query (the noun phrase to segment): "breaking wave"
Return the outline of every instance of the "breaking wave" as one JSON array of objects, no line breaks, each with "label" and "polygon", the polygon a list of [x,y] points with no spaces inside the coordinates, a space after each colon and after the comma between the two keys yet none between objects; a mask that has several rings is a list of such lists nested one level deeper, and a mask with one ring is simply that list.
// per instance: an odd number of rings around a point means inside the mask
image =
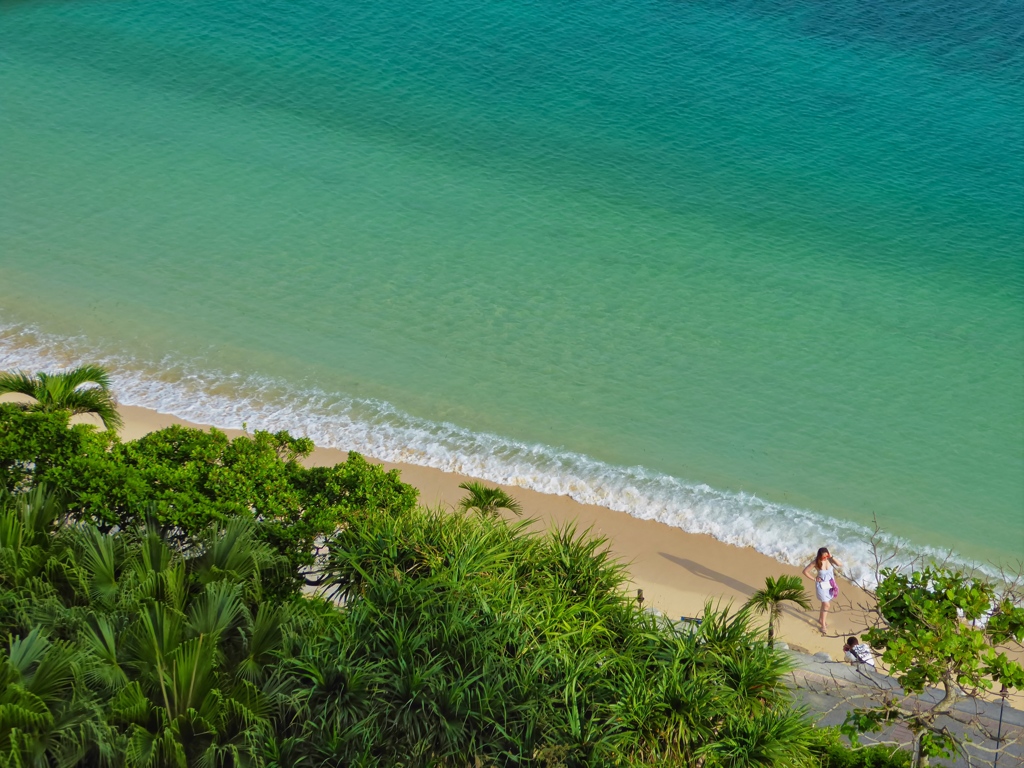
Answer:
[{"label": "breaking wave", "polygon": [[[383,401],[350,397],[313,389],[291,390],[286,382],[269,377],[249,377],[199,369],[182,360],[165,359],[149,365],[129,357],[104,352],[83,338],[54,337],[27,326],[0,325],[0,369],[56,369],[86,362],[103,364],[111,371],[119,401],[225,429],[284,430],[311,438],[317,445],[355,451],[380,460],[425,466],[551,494],[568,496],[579,502],[602,506],[640,519],[658,521],[691,533],[708,534],[725,543],[751,548],[789,565],[803,565],[819,542],[825,541],[846,563],[848,577],[863,586],[874,586],[874,559],[869,541],[872,532],[863,525],[772,502],[747,493],[727,492],[639,466],[615,466],[578,453],[471,430],[452,423],[430,421],[407,414]],[[903,561],[919,556],[945,559],[950,555],[885,535],[882,547],[901,550]]]}]

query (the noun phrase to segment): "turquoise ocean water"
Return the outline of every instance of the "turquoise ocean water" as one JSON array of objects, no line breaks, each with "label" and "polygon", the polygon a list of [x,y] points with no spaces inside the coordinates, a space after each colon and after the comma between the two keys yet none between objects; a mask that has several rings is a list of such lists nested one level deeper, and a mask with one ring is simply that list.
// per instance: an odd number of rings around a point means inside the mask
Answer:
[{"label": "turquoise ocean water", "polygon": [[1004,560],[1024,553],[1024,51],[1018,44],[1024,9],[1020,2],[739,0],[245,0],[0,0],[0,366],[29,368],[100,359],[115,369],[122,400],[225,426],[284,427],[331,444],[574,496],[796,560],[823,543],[863,562],[863,528],[872,518],[918,547],[953,548],[967,559]]}]

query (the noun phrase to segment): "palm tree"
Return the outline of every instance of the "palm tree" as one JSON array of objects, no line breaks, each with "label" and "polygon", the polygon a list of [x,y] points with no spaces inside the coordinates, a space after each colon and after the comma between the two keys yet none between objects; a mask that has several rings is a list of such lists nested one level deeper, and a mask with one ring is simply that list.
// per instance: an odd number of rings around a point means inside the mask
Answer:
[{"label": "palm tree", "polygon": [[106,713],[129,765],[253,765],[270,737],[269,703],[258,687],[274,662],[285,633],[285,616],[280,606],[258,602],[260,572],[273,558],[269,546],[257,540],[252,523],[237,517],[222,527],[205,531],[197,548],[202,554],[191,557],[170,546],[155,527],[111,536],[85,526],[71,532],[78,558],[79,600],[89,603],[90,615],[76,640],[95,662],[89,682],[110,699]]},{"label": "palm tree", "polygon": [[99,704],[86,683],[92,660],[84,653],[70,644],[50,641],[38,625],[24,637],[8,635],[6,643],[0,649],[0,765],[26,767],[93,765],[111,762],[111,730],[102,717]]},{"label": "palm tree", "polygon": [[116,429],[122,426],[123,422],[116,408],[116,402],[110,390],[110,378],[106,370],[99,366],[88,365],[56,373],[37,372],[34,376],[23,371],[0,372],[0,394],[17,393],[34,398],[36,402],[23,405],[27,411],[66,411],[72,414],[95,414],[100,418],[106,429]]},{"label": "palm tree", "polygon": [[521,516],[523,509],[517,500],[499,488],[489,488],[478,482],[466,482],[459,485],[461,489],[467,490],[469,494],[458,503],[457,508],[463,511],[475,510],[482,514],[489,515],[496,515],[502,508]]},{"label": "palm tree", "polygon": [[792,575],[782,575],[777,580],[770,576],[766,578],[765,587],[755,592],[747,602],[745,607],[751,609],[758,614],[769,614],[768,633],[768,641],[769,647],[773,647],[775,633],[778,627],[781,616],[781,604],[787,601],[793,602],[806,610],[810,610],[811,606],[800,578]]}]

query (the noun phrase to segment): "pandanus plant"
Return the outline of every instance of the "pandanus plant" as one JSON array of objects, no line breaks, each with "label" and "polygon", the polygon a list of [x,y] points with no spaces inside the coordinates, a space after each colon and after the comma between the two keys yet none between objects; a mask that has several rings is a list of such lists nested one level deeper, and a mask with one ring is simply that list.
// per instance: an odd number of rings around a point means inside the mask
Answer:
[{"label": "pandanus plant", "polygon": [[324,660],[343,659],[338,668],[318,675],[314,697],[290,700],[282,720],[290,762],[318,764],[434,766],[513,765],[525,766],[688,765],[774,768],[810,764],[806,746],[811,728],[790,705],[783,678],[789,667],[783,655],[758,642],[748,613],[708,607],[697,630],[680,632],[662,618],[643,612],[625,589],[626,571],[607,551],[607,542],[568,526],[543,534],[532,533],[529,522],[508,523],[494,515],[460,515],[419,509],[390,515],[360,516],[333,537],[327,580],[345,604],[332,633],[315,632],[296,668],[323,670]]}]

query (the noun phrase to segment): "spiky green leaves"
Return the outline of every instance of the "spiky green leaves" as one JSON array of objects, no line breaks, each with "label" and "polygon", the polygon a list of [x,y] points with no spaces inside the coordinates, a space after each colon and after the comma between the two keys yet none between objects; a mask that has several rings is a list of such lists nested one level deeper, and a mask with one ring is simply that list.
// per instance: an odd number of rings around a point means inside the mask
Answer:
[{"label": "spiky green leaves", "polygon": [[0,765],[95,765],[101,757],[113,766],[259,765],[272,732],[262,685],[267,681],[285,637],[286,608],[261,605],[260,573],[277,562],[270,548],[256,539],[251,521],[235,520],[225,528],[208,530],[188,555],[174,549],[153,529],[105,534],[87,526],[58,527],[54,522],[64,517],[45,493],[8,501],[0,516],[0,529],[7,531],[0,552],[21,571],[4,582],[0,604],[0,636],[6,637],[7,650],[0,650]]},{"label": "spiky green leaves", "polygon": [[89,655],[71,644],[51,642],[39,627],[22,637],[9,637],[5,645],[0,647],[0,766],[34,767],[73,766],[97,762],[111,757],[109,729],[100,715],[97,701],[88,692],[83,673],[90,663]]},{"label": "spiky green leaves", "polygon": [[[669,624],[641,611],[623,589],[625,571],[607,554],[607,543],[566,528],[543,535],[528,534],[529,523],[508,523],[498,516],[415,510],[398,515],[360,517],[333,538],[330,579],[346,605],[332,646],[346,661],[345,672],[331,678],[343,707],[335,708],[330,696],[312,698],[287,719],[301,730],[289,738],[289,755],[306,754],[313,763],[324,759],[318,745],[329,742],[334,754],[354,764],[368,755],[379,764],[404,766],[495,764],[532,766],[719,765],[800,765],[806,757],[808,726],[790,709],[782,681],[787,661],[760,642],[743,612],[735,617],[709,606],[699,629],[681,634]],[[340,722],[351,724],[341,733],[321,730]]]}]

